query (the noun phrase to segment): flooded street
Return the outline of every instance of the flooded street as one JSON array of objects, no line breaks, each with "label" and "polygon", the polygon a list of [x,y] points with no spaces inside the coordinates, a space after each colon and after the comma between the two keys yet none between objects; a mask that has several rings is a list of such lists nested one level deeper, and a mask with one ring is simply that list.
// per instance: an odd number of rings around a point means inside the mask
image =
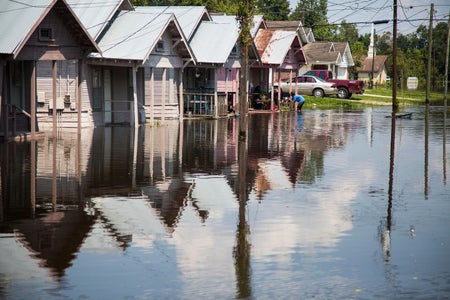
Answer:
[{"label": "flooded street", "polygon": [[0,144],[1,165],[0,238],[0,299],[236,299],[442,299],[450,297],[450,185],[447,173],[450,169],[450,121],[443,107],[407,108],[413,118],[390,119],[390,107],[346,111],[337,110],[249,114],[248,141],[238,141],[239,119],[173,121],[165,126],[132,128],[127,127],[85,128],[80,133],[66,129],[60,131],[57,138],[46,137],[35,142]]}]

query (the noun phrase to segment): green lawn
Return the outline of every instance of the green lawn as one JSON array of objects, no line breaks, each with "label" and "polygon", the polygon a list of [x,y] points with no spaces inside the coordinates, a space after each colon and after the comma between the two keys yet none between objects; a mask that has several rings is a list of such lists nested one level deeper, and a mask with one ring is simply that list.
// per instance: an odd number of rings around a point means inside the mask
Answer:
[{"label": "green lawn", "polygon": [[[365,93],[361,95],[354,95],[349,99],[340,99],[334,96],[330,97],[318,98],[311,96],[305,96],[306,101],[303,107],[306,109],[327,109],[339,107],[357,108],[380,105],[392,105],[392,90],[390,89],[379,87],[381,88],[367,89]],[[410,105],[421,105],[425,104],[425,100],[426,92],[422,90],[417,90],[413,91],[409,90],[403,90],[397,89],[397,102],[399,106]],[[444,96],[443,93],[431,92],[430,95],[430,104],[442,105]]]}]

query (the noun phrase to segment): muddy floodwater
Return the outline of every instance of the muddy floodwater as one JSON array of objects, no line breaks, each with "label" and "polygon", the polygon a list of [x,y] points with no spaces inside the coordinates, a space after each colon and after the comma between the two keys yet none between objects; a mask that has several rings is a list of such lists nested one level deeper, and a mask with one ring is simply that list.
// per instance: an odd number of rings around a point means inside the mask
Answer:
[{"label": "muddy floodwater", "polygon": [[0,299],[378,299],[450,299],[450,143],[450,111],[443,107],[405,108],[406,117],[391,118],[390,107],[355,110],[305,110],[301,115],[291,112],[269,113],[251,113],[248,118],[247,140],[239,140],[239,119],[167,121],[159,126],[88,128],[59,130],[57,138],[47,135],[35,142],[0,143],[1,166],[0,237]]}]

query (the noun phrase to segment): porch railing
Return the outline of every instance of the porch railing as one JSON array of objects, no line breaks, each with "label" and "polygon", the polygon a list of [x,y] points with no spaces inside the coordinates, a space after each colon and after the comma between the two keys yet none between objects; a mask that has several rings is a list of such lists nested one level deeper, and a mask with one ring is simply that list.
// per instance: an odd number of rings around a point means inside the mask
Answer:
[{"label": "porch railing", "polygon": [[[184,106],[183,111],[185,115],[206,116],[216,116],[220,117],[222,116],[226,116],[228,112],[228,98],[226,93],[206,93],[186,92],[183,94]],[[217,109],[217,115],[215,114]]]}]

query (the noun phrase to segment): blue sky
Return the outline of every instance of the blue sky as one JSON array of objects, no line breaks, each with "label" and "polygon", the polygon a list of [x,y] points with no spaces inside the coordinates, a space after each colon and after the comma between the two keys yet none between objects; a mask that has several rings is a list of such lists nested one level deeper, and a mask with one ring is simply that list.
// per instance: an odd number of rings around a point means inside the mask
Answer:
[{"label": "blue sky", "polygon": [[[334,24],[340,24],[343,19],[350,23],[356,22],[360,34],[369,33],[371,29],[371,22],[381,20],[390,20],[389,24],[380,24],[375,27],[378,35],[387,30],[392,32],[393,26],[393,0],[328,0],[328,22]],[[422,24],[428,27],[430,14],[430,9],[431,3],[434,3],[434,9],[435,11],[433,25],[434,26],[439,22],[447,22],[450,9],[450,0],[397,0],[398,7],[397,11],[398,29],[401,34],[406,34],[415,32],[417,27]],[[290,0],[291,9],[296,6],[299,0]],[[367,22],[370,24],[364,24],[361,22]]]}]

